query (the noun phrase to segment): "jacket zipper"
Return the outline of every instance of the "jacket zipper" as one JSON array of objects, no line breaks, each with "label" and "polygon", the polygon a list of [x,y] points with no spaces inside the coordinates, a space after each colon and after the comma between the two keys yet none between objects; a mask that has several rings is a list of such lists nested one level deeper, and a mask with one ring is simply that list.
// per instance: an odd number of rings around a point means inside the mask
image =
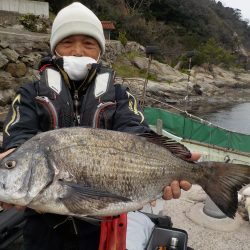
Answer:
[{"label": "jacket zipper", "polygon": [[79,99],[78,90],[75,90],[74,93],[74,105],[75,113],[74,111],[75,115],[75,119],[77,124],[75,125],[80,125],[80,121],[79,106],[80,106]]}]

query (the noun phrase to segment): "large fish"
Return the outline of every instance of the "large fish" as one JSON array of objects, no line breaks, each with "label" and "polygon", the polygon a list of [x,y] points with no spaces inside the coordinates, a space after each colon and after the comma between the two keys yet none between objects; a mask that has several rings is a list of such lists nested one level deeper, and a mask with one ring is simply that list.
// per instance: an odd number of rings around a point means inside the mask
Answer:
[{"label": "large fish", "polygon": [[29,140],[0,162],[0,201],[29,207],[44,212],[69,215],[80,217],[89,216],[94,217],[116,215],[129,211],[140,209],[143,205],[159,197],[164,187],[172,181],[184,179],[202,186],[205,191],[223,212],[228,216],[233,218],[237,209],[237,191],[245,184],[250,183],[250,166],[212,162],[204,162],[196,163],[186,161],[177,156],[190,152],[181,145],[166,138],[155,134],[140,136],[119,132],[99,129],[81,128],[66,128],[40,133]]}]

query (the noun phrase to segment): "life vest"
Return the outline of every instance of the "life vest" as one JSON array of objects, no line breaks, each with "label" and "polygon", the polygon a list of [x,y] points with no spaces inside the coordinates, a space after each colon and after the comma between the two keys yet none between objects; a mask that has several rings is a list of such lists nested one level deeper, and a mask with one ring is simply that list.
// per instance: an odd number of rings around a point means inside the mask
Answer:
[{"label": "life vest", "polygon": [[69,127],[79,125],[99,128],[112,129],[112,116],[115,110],[116,103],[115,98],[114,76],[114,72],[110,69],[102,67],[98,70],[94,79],[89,85],[89,86],[85,92],[80,98],[79,103],[80,105],[79,110],[80,116],[78,121],[76,120],[75,111],[72,95],[60,72],[49,64],[41,73],[40,81],[37,82],[35,87],[36,89],[37,95],[35,99],[38,104],[38,113],[40,117],[41,124],[40,124],[43,131],[64,127]]}]

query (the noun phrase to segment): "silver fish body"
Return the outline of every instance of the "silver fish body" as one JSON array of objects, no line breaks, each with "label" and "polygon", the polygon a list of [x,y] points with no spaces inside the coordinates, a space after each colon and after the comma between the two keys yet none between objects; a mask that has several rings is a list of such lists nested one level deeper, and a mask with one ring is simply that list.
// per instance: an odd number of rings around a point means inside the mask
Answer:
[{"label": "silver fish body", "polygon": [[[83,217],[88,216],[103,216],[116,215],[126,212],[140,209],[143,205],[156,198],[162,193],[163,188],[174,180],[184,179],[201,185],[208,194],[228,216],[233,217],[237,208],[237,201],[235,201],[236,191],[246,184],[250,182],[250,167],[241,165],[218,163],[196,163],[185,161],[171,153],[163,143],[156,143],[148,138],[120,132],[99,129],[81,128],[77,127],[60,129],[38,134],[26,142],[10,155],[1,160],[0,175],[0,200],[9,203],[27,206],[39,211]],[[223,183],[221,194],[218,190]],[[220,181],[217,176],[222,176]]]}]

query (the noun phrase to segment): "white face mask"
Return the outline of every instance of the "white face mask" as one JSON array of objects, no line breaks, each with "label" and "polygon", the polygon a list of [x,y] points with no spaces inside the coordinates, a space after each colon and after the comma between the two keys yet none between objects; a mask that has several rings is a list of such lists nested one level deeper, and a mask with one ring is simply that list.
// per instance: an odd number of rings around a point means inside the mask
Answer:
[{"label": "white face mask", "polygon": [[65,71],[68,75],[71,80],[78,81],[82,80],[87,76],[89,69],[88,65],[90,65],[97,62],[96,60],[90,57],[83,56],[79,57],[75,56],[63,56],[63,67]]}]

